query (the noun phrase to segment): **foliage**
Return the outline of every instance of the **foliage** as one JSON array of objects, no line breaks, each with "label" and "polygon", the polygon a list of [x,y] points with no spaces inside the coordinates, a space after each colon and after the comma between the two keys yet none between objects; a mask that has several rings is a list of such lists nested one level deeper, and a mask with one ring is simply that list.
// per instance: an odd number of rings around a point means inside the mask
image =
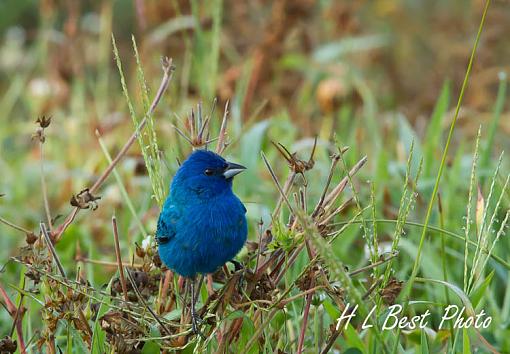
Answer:
[{"label": "foliage", "polygon": [[[481,83],[489,52],[505,53],[493,42],[484,43],[483,38],[494,34],[480,26],[480,48],[473,52],[463,86],[464,65],[474,41],[475,17],[462,19],[471,42],[462,43],[462,56],[451,59],[457,69],[450,78],[438,58],[435,69],[442,77],[423,77],[421,70],[406,69],[400,45],[420,42],[398,23],[421,10],[420,2],[406,1],[392,5],[373,4],[343,5],[328,1],[278,0],[273,4],[224,1],[175,1],[169,3],[135,1],[134,11],[122,2],[103,2],[100,6],[67,4],[65,12],[50,2],[16,5],[6,2],[18,24],[0,16],[4,39],[0,49],[1,95],[0,164],[0,232],[1,274],[0,349],[35,352],[156,352],[160,350],[194,352],[410,352],[509,351],[510,294],[507,229],[510,203],[508,160],[501,151],[508,147],[507,75],[495,75],[492,92]],[[249,241],[238,257],[245,268],[238,270],[229,264],[203,283],[199,303],[205,338],[191,334],[187,287],[178,277],[162,267],[152,235],[172,175],[189,151],[209,147],[250,168],[235,181],[234,189],[247,206],[250,226]],[[483,310],[493,318],[490,329],[437,328],[442,313],[448,304],[464,305],[468,316]],[[403,305],[408,316],[433,312],[427,329],[384,331],[381,323],[394,303]],[[453,50],[435,35],[458,35],[457,31],[444,29],[425,39],[443,54]],[[485,27],[508,25],[494,14],[502,5],[492,3]],[[39,10],[37,29],[15,14]],[[436,14],[457,7],[454,3],[422,11],[442,23]],[[351,323],[336,322],[344,311],[360,313]],[[411,26],[415,35],[431,27],[421,19]],[[484,10],[474,4],[468,9],[478,17]],[[361,329],[363,318],[368,315],[370,329]],[[426,60],[415,51],[410,52],[417,61]],[[404,74],[417,81],[410,88]],[[381,17],[388,23],[377,27]],[[369,30],[362,32],[360,20]]]}]

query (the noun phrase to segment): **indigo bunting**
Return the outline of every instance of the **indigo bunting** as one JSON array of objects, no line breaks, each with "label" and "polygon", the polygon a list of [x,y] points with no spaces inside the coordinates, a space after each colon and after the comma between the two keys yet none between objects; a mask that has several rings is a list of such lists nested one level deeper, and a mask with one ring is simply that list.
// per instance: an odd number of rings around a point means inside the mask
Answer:
[{"label": "indigo bunting", "polygon": [[195,310],[195,290],[194,285],[196,275],[212,273],[227,262],[232,260],[244,245],[247,235],[246,208],[232,190],[233,177],[243,171],[245,167],[234,163],[228,162],[220,156],[210,151],[202,150],[197,150],[190,155],[179,168],[171,183],[170,193],[165,202],[158,221],[156,236],[160,258],[170,269],[182,276],[191,279],[191,311],[193,332],[198,334],[198,317]]}]

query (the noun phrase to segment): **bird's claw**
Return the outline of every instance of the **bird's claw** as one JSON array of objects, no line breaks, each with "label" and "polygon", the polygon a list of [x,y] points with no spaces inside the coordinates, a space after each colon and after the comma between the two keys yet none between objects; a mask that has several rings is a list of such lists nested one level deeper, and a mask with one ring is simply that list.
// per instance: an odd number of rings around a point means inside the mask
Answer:
[{"label": "bird's claw", "polygon": [[242,270],[243,270],[246,268],[242,265],[243,264],[235,260],[230,260],[230,264],[231,262],[234,266],[234,268],[236,272]]},{"label": "bird's claw", "polygon": [[246,270],[246,269],[243,265],[243,264],[235,260],[231,260],[230,262],[234,265],[234,268],[236,273],[240,273],[237,285],[239,293],[240,292],[241,292],[243,288],[243,285],[245,281],[245,277],[244,274]]},{"label": "bird's claw", "polygon": [[199,327],[204,322],[196,312],[192,312],[191,316],[192,322],[192,330],[193,334],[198,335],[200,335],[201,338],[204,339],[206,338],[204,334],[201,331]]}]

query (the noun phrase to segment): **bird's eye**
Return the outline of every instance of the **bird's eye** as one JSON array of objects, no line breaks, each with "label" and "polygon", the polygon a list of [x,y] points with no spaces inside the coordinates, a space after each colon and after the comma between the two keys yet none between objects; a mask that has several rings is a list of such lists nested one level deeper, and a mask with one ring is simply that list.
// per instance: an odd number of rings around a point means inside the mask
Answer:
[{"label": "bird's eye", "polygon": [[211,169],[206,169],[204,173],[205,173],[205,175],[209,176],[213,175],[213,170]]}]

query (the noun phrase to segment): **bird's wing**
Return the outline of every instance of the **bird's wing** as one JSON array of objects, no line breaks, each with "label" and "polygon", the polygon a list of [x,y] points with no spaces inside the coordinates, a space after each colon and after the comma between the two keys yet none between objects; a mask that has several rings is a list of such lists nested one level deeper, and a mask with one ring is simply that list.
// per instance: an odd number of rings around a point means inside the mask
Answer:
[{"label": "bird's wing", "polygon": [[175,236],[176,232],[176,224],[180,218],[180,214],[177,208],[171,205],[169,207],[165,206],[159,216],[156,234],[156,240],[158,244],[164,244],[169,242]]}]

